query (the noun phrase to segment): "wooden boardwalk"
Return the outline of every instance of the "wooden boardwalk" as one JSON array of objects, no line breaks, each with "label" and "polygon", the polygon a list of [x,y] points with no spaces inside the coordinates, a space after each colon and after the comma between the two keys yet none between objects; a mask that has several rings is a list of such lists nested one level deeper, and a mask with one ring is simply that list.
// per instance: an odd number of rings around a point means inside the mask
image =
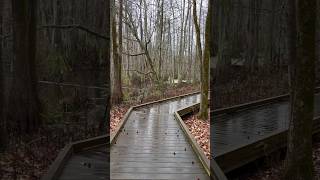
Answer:
[{"label": "wooden boardwalk", "polygon": [[64,167],[64,168],[58,180],[105,180],[109,179],[110,175],[110,173],[108,170],[110,166],[108,159],[109,159],[109,150],[106,145],[90,150],[75,154],[70,158]]},{"label": "wooden boardwalk", "polygon": [[174,118],[173,113],[178,109],[199,102],[199,95],[193,95],[177,99],[142,107],[132,111],[124,127],[116,140],[116,144],[112,145],[110,152],[111,164],[111,179],[192,179],[209,179],[209,178],[184,135],[180,127]]},{"label": "wooden boardwalk", "polygon": [[[288,129],[288,119],[289,101],[284,101],[282,102],[278,102],[242,110],[232,113],[227,114],[215,115],[211,125],[211,142],[213,154],[213,157],[216,158],[225,154],[241,148],[253,143],[259,141],[263,139],[269,135],[274,134],[278,132],[282,132]],[[315,117],[320,116],[320,94],[316,94],[315,99]]]}]

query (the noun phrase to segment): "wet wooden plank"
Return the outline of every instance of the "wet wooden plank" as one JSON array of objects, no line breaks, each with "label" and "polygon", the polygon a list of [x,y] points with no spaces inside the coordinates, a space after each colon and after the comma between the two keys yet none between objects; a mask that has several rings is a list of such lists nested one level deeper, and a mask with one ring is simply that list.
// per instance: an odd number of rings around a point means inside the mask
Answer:
[{"label": "wet wooden plank", "polygon": [[[169,163],[171,162],[163,162],[165,163],[157,162],[151,162],[147,164],[144,162],[111,162],[111,167],[117,169],[115,168],[122,167],[138,167],[161,168],[165,168],[163,167],[170,168],[176,168],[176,164],[175,162]],[[180,168],[193,168],[198,166],[201,165],[196,162],[193,164],[190,162],[186,163],[180,163]]]},{"label": "wet wooden plank", "polygon": [[[105,152],[107,148],[107,139],[109,139],[109,135],[102,135],[104,136],[100,136],[83,140],[74,142],[67,145],[65,147],[59,154],[55,160],[52,164],[49,169],[41,179],[44,180],[49,180],[62,179],[61,174],[67,170],[76,170],[75,166],[73,161],[70,161],[70,159],[73,159],[75,155],[76,157],[78,152],[84,151],[86,152],[90,151],[90,153],[84,153],[82,158],[86,158],[87,155],[89,159],[92,159],[92,157],[100,157],[96,159],[98,159],[102,157],[106,154]],[[76,177],[81,179],[81,176],[74,176]],[[107,153],[107,157],[109,157],[109,153]]]},{"label": "wet wooden plank", "polygon": [[[189,130],[187,126],[183,121],[181,117],[180,113],[185,115],[190,112],[191,112],[196,108],[200,106],[196,105],[191,105],[193,106],[189,106],[189,108],[184,108],[175,112],[175,114],[174,114],[177,121],[183,131],[185,135],[185,136],[191,145],[194,151],[198,157],[204,168],[209,175],[210,175],[210,165],[209,160],[205,155],[203,151],[200,147],[196,140],[193,136]],[[192,111],[186,112],[185,112],[186,109],[190,109]]]},{"label": "wet wooden plank", "polygon": [[201,174],[203,173],[203,169],[192,167],[151,167],[125,167],[119,166],[121,167],[111,167],[111,171],[114,173],[133,173],[138,172],[142,174],[147,174],[152,172],[154,174],[174,174],[178,172],[178,173],[189,174]]},{"label": "wet wooden plank", "polygon": [[[191,164],[199,161],[198,158],[194,157],[184,158],[168,158],[150,157],[144,157],[136,158],[130,157],[132,158],[124,157],[114,157],[111,159],[111,163],[120,162],[143,162],[148,163],[153,162],[166,163],[176,163],[176,165],[178,165],[186,163],[191,163]],[[200,166],[198,167],[194,167],[197,168],[203,168]]]},{"label": "wet wooden plank", "polygon": [[[281,139],[281,133],[288,129],[288,117],[289,104],[288,100],[284,101],[283,97],[280,97],[280,101],[278,103],[274,98],[266,104],[253,104],[258,106],[247,105],[239,111],[236,109],[226,109],[222,111],[223,114],[213,116],[211,124],[211,142],[213,155],[217,160],[218,164],[221,164],[223,171],[229,171],[239,166],[235,162],[242,160],[242,165],[257,158],[257,152],[260,152],[260,156],[264,155],[264,151],[258,148],[254,148],[245,152],[246,148],[250,149],[250,147],[258,142],[262,142],[272,144],[273,148],[279,148],[283,144],[277,142],[277,138],[271,138],[270,143],[267,137],[279,135],[278,139]],[[315,107],[314,111],[315,117],[320,115],[320,94],[316,94],[315,99]],[[272,147],[268,147],[268,151],[273,151]],[[232,154],[238,151],[243,153]],[[236,112],[230,112],[234,110]],[[239,157],[238,159],[234,157]]]},{"label": "wet wooden plank", "polygon": [[109,179],[110,175],[109,171],[110,167],[108,160],[110,156],[109,152],[109,148],[105,146],[100,146],[99,148],[91,149],[90,151],[80,152],[82,153],[73,154],[73,155],[66,164],[59,178],[61,180],[88,180],[105,179]]},{"label": "wet wooden plank", "polygon": [[137,179],[144,180],[142,179],[163,180],[198,180],[196,179],[203,180],[208,179],[208,176],[204,174],[200,173],[199,174],[195,174],[177,173],[179,172],[168,174],[150,173],[143,173],[136,172],[138,173],[112,173],[111,175],[111,179]]},{"label": "wet wooden plank", "polygon": [[[284,130],[280,132],[273,132],[273,134],[266,136],[260,140],[250,144],[239,147],[233,151],[221,153],[216,159],[216,160],[219,165],[224,171],[224,172],[228,172],[232,170],[242,166],[257,159],[257,158],[268,155],[270,153],[280,149],[286,147],[287,135],[287,130]],[[320,117],[319,117],[314,120],[313,132],[314,134],[319,133],[320,129],[319,130],[320,124]]]},{"label": "wet wooden plank", "polygon": [[209,179],[209,178],[187,140],[186,140],[180,127],[173,117],[174,110],[199,102],[199,96],[197,95],[186,97],[154,104],[150,104],[146,107],[134,109],[129,117],[111,148],[111,179],[193,179],[198,178],[205,179]]}]

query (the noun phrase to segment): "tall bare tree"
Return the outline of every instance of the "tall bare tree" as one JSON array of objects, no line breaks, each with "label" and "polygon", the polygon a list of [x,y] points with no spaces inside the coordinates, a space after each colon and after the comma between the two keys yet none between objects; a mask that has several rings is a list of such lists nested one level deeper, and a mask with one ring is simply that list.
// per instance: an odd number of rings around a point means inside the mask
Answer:
[{"label": "tall bare tree", "polygon": [[40,116],[40,102],[38,96],[36,67],[35,62],[36,62],[37,18],[37,0],[22,1],[16,0],[12,0],[12,10],[14,25],[13,23],[14,45],[14,53],[15,57],[13,63],[13,77],[12,88],[10,93],[7,117],[7,121],[12,126],[9,126],[19,133],[31,133],[36,131],[42,124]]},{"label": "tall bare tree", "polygon": [[[113,52],[114,72],[114,80],[112,94],[112,101],[114,104],[118,104],[122,102],[123,98],[122,85],[122,79],[121,75],[122,69],[122,48],[123,50],[122,41],[122,29],[123,9],[123,0],[119,0],[119,9],[118,18],[119,16],[118,25],[118,33],[117,35],[116,22],[116,12],[115,14],[116,9],[114,7],[113,19],[112,24]],[[118,43],[117,45],[117,41],[118,39]],[[114,4],[115,6],[115,1]]]},{"label": "tall bare tree", "polygon": [[290,63],[291,107],[287,154],[286,161],[286,166],[284,179],[299,180],[313,179],[312,143],[312,128],[314,105],[315,68],[315,62],[316,58],[315,51],[315,38],[316,16],[316,10],[317,4],[316,0],[311,0],[307,1],[303,0],[296,0],[294,1],[289,1],[289,13],[290,17],[289,21],[290,33],[289,31],[290,53]]},{"label": "tall bare tree", "polygon": [[163,52],[162,54],[163,39],[164,23],[164,0],[159,0],[158,3],[160,7],[159,6],[158,14],[159,24],[158,29],[159,27],[158,38],[159,54],[159,58],[158,73],[159,79],[161,79],[162,65],[162,60]]},{"label": "tall bare tree", "polygon": [[212,1],[208,1],[208,12],[206,20],[205,35],[205,43],[203,59],[201,63],[201,67],[202,69],[201,73],[202,79],[200,83],[201,85],[201,99],[199,117],[204,120],[208,119],[208,109],[209,101],[208,103],[209,85],[209,66],[210,58],[212,54],[210,51],[211,51],[211,44],[212,46],[211,39],[211,26],[212,28],[211,20],[213,15],[212,8]]},{"label": "tall bare tree", "polygon": [[[208,57],[210,59],[208,45],[209,47],[209,41],[206,41],[207,45],[204,56],[202,54],[201,40],[200,31],[200,27],[198,23],[197,10],[196,0],[193,0],[193,15],[194,23],[196,34],[196,42],[197,58],[199,62],[200,70],[200,74],[201,94],[201,102],[200,109],[199,118],[203,119],[207,119],[208,115],[208,82],[204,82],[209,80],[207,79],[209,78],[205,79],[205,78],[206,74],[208,76],[209,75],[208,71],[209,65],[209,61]],[[207,22],[206,29],[210,28],[209,22],[208,24]],[[209,31],[205,30],[207,31],[206,36],[209,36]],[[206,63],[207,67],[203,67]],[[203,57],[208,58],[206,59],[202,59]],[[205,92],[206,90],[207,88],[207,92]],[[208,18],[207,21],[208,23]],[[206,62],[203,61],[208,61]]]},{"label": "tall bare tree", "polygon": [[[202,74],[201,62],[202,60],[202,52],[201,37],[200,26],[198,22],[197,11],[197,7],[196,0],[193,0],[193,18],[194,24],[196,35],[196,49],[197,53],[196,51],[197,56],[196,58],[200,63],[199,62],[200,70],[200,74]],[[200,76],[201,78],[200,78],[202,82],[202,77],[203,76]]]},{"label": "tall bare tree", "polygon": [[5,148],[6,140],[6,131],[4,115],[4,96],[3,91],[4,93],[4,88],[3,75],[4,77],[3,71],[3,67],[2,52],[2,48],[3,30],[3,9],[4,4],[2,0],[0,3],[0,132],[0,152]]},{"label": "tall bare tree", "polygon": [[110,128],[107,127],[110,127],[110,101],[111,97],[110,94],[111,89],[110,76],[110,67],[111,57],[110,53],[111,45],[110,37],[111,33],[110,31],[111,21],[111,6],[110,1],[106,1],[106,24],[106,37],[108,37],[106,44],[106,81],[107,87],[106,98],[105,119],[100,124],[100,130],[105,132],[105,127],[107,130],[107,134],[109,134]]}]

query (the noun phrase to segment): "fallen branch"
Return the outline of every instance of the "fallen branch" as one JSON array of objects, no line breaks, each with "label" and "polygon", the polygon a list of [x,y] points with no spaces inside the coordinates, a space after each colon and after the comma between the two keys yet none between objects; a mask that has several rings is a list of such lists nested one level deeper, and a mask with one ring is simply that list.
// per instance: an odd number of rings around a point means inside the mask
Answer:
[{"label": "fallen branch", "polygon": [[138,56],[146,54],[145,52],[136,54],[131,54],[123,52],[122,53],[122,54],[130,56]]},{"label": "fallen branch", "polygon": [[101,38],[105,40],[109,40],[110,39],[109,37],[98,33],[94,31],[80,25],[42,25],[39,27],[44,28],[48,28],[65,29],[78,29],[86,32],[97,37]]}]

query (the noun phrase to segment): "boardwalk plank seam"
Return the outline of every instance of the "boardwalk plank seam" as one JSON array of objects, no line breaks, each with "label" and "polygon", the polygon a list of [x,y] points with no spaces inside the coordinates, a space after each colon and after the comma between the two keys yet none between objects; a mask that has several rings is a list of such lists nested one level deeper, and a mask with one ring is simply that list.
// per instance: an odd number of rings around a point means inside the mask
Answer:
[{"label": "boardwalk plank seam", "polygon": [[[166,110],[172,106],[177,106],[181,107],[195,96],[190,96],[198,93],[195,93],[190,94],[172,98],[165,100],[157,101],[157,104],[147,104],[148,108],[135,107],[131,113],[130,117],[127,117],[127,121],[122,126],[119,130],[116,140],[115,139],[111,146],[111,162],[115,167],[119,163],[130,162],[132,163],[143,162],[149,163],[170,162],[172,167],[172,163],[176,163],[177,167],[181,169],[187,163],[192,164],[192,167],[187,166],[188,167],[200,172],[205,176],[206,172],[199,162],[200,162],[195,153],[189,153],[192,152],[191,144],[188,143],[181,128],[174,118],[174,111]],[[126,151],[125,148],[131,149],[132,145],[136,148],[141,147],[151,149],[152,153],[143,151],[136,156],[134,154],[130,154],[130,150]],[[117,178],[124,179],[133,179],[138,178],[138,176],[128,178],[125,174],[117,174],[113,171],[111,174],[111,179]],[[157,150],[157,153],[153,152],[152,148],[167,147],[168,144],[171,148],[165,151],[166,153],[162,153]],[[123,154],[121,153],[114,156],[112,151],[122,151],[116,148],[120,145],[122,146]],[[161,177],[161,170],[154,169],[155,173],[154,179]],[[117,169],[117,172],[126,172],[126,169],[121,170]],[[144,116],[137,116],[137,111],[140,115],[142,110]],[[183,174],[194,174],[190,171],[187,171]],[[134,118],[146,118],[140,121]],[[196,178],[198,173],[195,173],[192,179]],[[162,105],[158,102],[168,101]],[[148,137],[143,137],[146,133],[144,132],[148,132]],[[185,147],[189,152],[182,151]],[[139,172],[144,174],[146,171],[140,171]],[[166,115],[158,115],[166,112]],[[134,133],[136,129],[139,133]],[[135,168],[133,167],[125,166],[128,168]],[[153,113],[157,114],[154,117]],[[128,132],[134,134],[127,134]],[[130,118],[132,114],[133,118]],[[121,162],[117,161],[121,159]],[[141,175],[140,177],[146,177]],[[170,178],[176,178],[174,176]],[[163,140],[169,140],[167,141],[162,141]],[[178,98],[178,100],[173,100]]]}]

